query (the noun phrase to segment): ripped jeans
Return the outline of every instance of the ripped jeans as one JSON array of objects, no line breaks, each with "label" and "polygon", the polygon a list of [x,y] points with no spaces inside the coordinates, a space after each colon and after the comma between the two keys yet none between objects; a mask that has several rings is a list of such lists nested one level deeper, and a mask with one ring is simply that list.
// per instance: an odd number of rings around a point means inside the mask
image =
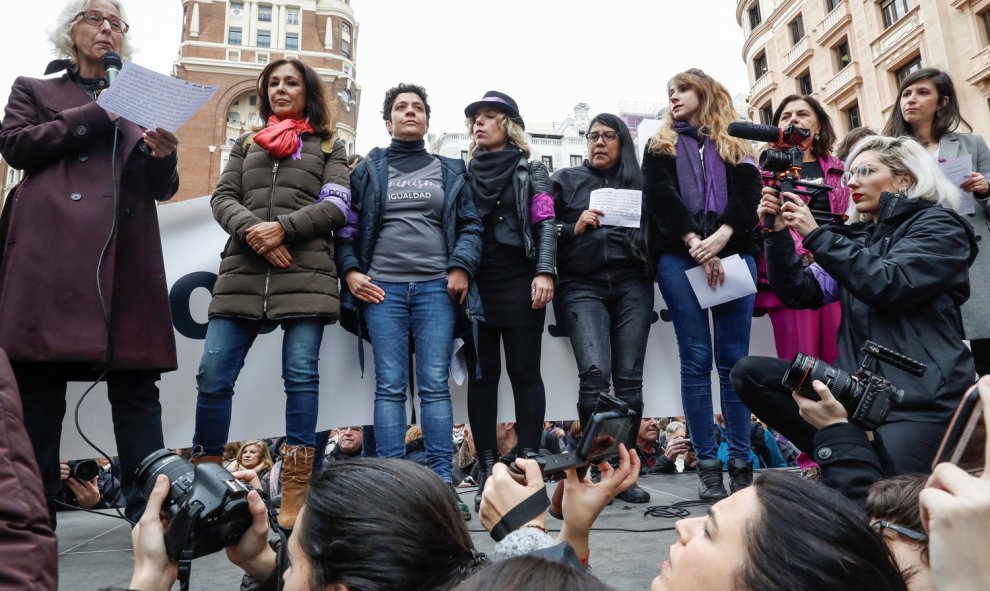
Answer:
[{"label": "ripped jeans", "polygon": [[555,303],[555,314],[566,330],[571,342],[579,374],[578,414],[582,424],[586,424],[595,406],[599,392],[608,392],[610,385],[614,386],[614,396],[626,402],[642,402],[643,367],[653,312],[655,288],[651,279],[634,277],[610,285],[579,282],[572,279],[561,281]]},{"label": "ripped jeans", "polygon": [[[262,321],[215,316],[209,320],[204,349],[196,379],[198,392],[193,444],[202,446],[205,455],[220,455],[228,438],[235,383],[251,346],[264,325]],[[315,447],[315,433],[319,402],[319,383],[318,362],[325,322],[315,317],[280,321],[284,333],[282,341],[282,375],[286,397],[285,413],[287,444]],[[244,417],[251,418],[251,411],[245,411]]]}]

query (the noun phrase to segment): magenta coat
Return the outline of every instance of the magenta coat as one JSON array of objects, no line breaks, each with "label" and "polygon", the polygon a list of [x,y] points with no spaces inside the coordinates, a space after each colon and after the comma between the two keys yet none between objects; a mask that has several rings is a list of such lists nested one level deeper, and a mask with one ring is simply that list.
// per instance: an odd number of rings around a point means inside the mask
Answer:
[{"label": "magenta coat", "polygon": [[[178,190],[177,157],[153,158],[142,140],[142,127],[120,118],[116,160],[111,160],[115,127],[104,111],[74,82],[66,76],[52,79],[18,78],[13,85],[0,131],[0,153],[11,166],[25,170],[24,178],[10,194],[4,215],[10,219],[0,264],[0,345],[12,360],[103,364],[109,359],[109,369],[174,370],[177,363],[155,200],[167,200]],[[96,285],[99,267],[102,302]],[[119,183],[116,208],[114,185]],[[105,256],[100,255],[112,234]]]}]

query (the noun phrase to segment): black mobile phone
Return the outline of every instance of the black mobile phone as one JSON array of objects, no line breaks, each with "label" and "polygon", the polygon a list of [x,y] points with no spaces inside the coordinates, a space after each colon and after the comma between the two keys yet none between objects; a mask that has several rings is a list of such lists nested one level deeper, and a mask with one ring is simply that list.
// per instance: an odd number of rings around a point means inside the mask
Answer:
[{"label": "black mobile phone", "polygon": [[985,448],[987,435],[983,403],[975,384],[965,394],[956,410],[936,455],[933,466],[943,462],[950,462],[971,473],[982,473],[985,467]]}]

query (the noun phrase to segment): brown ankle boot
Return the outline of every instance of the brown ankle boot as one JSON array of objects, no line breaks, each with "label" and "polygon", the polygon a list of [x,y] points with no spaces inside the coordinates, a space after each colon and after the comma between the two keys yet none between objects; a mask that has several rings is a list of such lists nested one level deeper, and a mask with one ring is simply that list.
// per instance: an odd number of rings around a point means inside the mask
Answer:
[{"label": "brown ankle boot", "polygon": [[282,467],[281,474],[282,484],[281,505],[278,520],[280,526],[289,529],[293,527],[298,513],[302,506],[308,493],[314,458],[314,448],[299,445],[286,447],[282,457]]},{"label": "brown ankle boot", "polygon": [[223,459],[222,455],[204,455],[201,453],[197,455],[194,454],[190,461],[194,465],[198,465],[204,463],[213,463],[219,465],[223,465]]}]

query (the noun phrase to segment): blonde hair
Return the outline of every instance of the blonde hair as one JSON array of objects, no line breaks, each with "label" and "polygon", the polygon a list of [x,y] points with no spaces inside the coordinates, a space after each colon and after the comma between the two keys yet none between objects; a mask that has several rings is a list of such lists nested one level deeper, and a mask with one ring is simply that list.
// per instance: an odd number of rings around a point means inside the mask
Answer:
[{"label": "blonde hair", "polygon": [[[852,163],[861,154],[868,151],[875,152],[879,160],[890,169],[892,175],[906,175],[912,178],[914,182],[903,192],[910,198],[924,200],[951,210],[957,210],[960,204],[960,191],[945,176],[940,167],[930,153],[911,137],[903,136],[897,138],[884,136],[870,136],[857,143],[851,151],[845,164],[845,170],[849,170]],[[873,220],[872,215],[859,213],[851,200],[847,213],[850,223]]]},{"label": "blonde hair", "polygon": [[[668,88],[675,85],[688,85],[699,97],[698,118],[701,126],[714,142],[723,161],[729,164],[739,164],[744,159],[752,156],[752,148],[746,140],[729,136],[727,132],[728,125],[738,119],[738,114],[733,106],[731,97],[726,87],[699,69],[690,69],[674,76],[668,83]],[[672,111],[666,115],[656,133],[652,136],[649,148],[653,153],[676,157],[677,132],[674,127],[675,120]]]},{"label": "blonde hair", "polygon": [[[63,7],[49,31],[49,39],[53,46],[53,52],[57,57],[67,59],[74,65],[78,65],[76,51],[72,37],[74,27],[82,24],[82,19],[76,18],[79,13],[85,10],[91,0],[69,0]],[[123,60],[130,60],[132,53],[132,46],[130,42],[130,31],[122,35],[121,45],[119,54]],[[121,21],[127,22],[124,6],[122,0],[107,0],[116,10]]]},{"label": "blonde hair", "polygon": [[260,461],[258,466],[251,468],[260,474],[265,471],[271,470],[273,466],[273,460],[266,442],[259,440],[250,440],[241,443],[238,449],[235,460],[238,466],[244,467],[240,462],[244,449],[248,446],[253,445],[258,448]]},{"label": "blonde hair", "polygon": [[[496,119],[497,124],[505,131],[508,137],[508,142],[517,146],[524,156],[528,159],[532,153],[525,132],[521,127],[502,112],[498,112]],[[471,139],[468,151],[468,159],[473,158],[474,152],[478,149],[477,140],[473,132],[473,128],[475,117],[470,117],[465,120],[468,133]]]}]

